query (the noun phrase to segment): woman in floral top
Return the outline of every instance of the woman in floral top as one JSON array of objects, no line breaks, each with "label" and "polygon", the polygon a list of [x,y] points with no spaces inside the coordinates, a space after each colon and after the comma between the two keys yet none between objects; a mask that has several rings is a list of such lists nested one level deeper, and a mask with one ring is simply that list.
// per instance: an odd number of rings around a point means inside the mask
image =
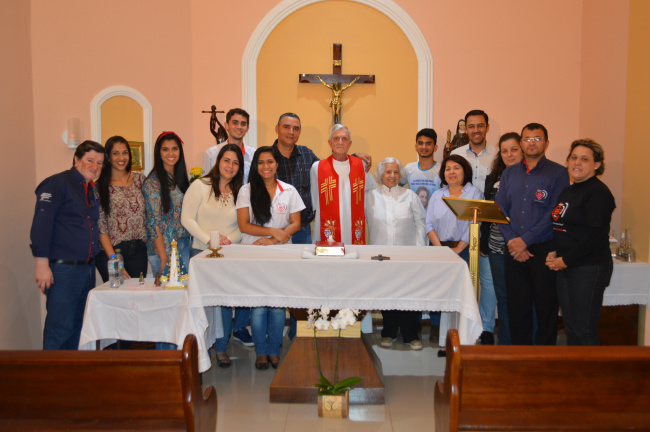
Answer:
[{"label": "woman in floral top", "polygon": [[144,198],[141,190],[145,178],[140,172],[131,172],[132,158],[130,147],[126,139],[120,136],[113,136],[106,141],[105,147],[107,162],[103,165],[101,174],[95,190],[100,205],[99,238],[102,248],[96,259],[96,266],[104,282],[108,281],[108,273],[107,264],[109,256],[119,249],[124,259],[124,266],[125,278],[139,277],[140,273],[147,275],[147,251],[145,243],[147,236],[145,221],[145,209]]},{"label": "woman in floral top", "polygon": [[152,271],[154,275],[164,269],[171,251],[171,240],[176,240],[181,258],[187,266],[189,262],[190,235],[181,224],[181,208],[184,194],[189,185],[183,150],[182,141],[174,132],[164,132],[157,137],[154,149],[154,166],[144,183],[142,191],[145,199],[147,238],[147,248]]}]

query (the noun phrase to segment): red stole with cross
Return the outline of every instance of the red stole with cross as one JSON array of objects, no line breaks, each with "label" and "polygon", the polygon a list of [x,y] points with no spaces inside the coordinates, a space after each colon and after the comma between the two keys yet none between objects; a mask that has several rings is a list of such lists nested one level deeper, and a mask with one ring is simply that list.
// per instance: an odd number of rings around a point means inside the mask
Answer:
[{"label": "red stole with cross", "polygon": [[[321,240],[325,240],[332,236],[335,241],[341,242],[341,228],[339,194],[339,177],[333,166],[333,155],[326,159],[319,162],[318,169],[319,200],[320,208],[320,234]],[[365,174],[363,163],[360,159],[353,156],[349,156],[350,169],[349,178],[351,189],[351,216],[353,244],[366,244],[365,235],[365,217],[364,208]]]}]

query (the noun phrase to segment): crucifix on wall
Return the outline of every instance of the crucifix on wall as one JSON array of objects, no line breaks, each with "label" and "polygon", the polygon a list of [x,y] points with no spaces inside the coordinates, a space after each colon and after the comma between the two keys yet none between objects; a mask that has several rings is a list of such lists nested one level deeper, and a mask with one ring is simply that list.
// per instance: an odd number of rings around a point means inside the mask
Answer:
[{"label": "crucifix on wall", "polygon": [[321,83],[332,91],[332,98],[330,105],[332,112],[332,125],[341,123],[341,119],[342,95],[343,91],[355,84],[370,84],[375,83],[375,75],[349,75],[342,74],[342,44],[333,44],[333,74],[299,74],[299,83]]}]

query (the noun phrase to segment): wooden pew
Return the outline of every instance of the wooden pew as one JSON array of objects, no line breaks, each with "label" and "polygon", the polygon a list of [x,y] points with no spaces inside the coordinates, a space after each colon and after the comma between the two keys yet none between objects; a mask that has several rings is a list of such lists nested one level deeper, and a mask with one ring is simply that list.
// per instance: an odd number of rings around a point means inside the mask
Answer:
[{"label": "wooden pew", "polygon": [[450,330],[447,339],[447,355],[444,382],[438,381],[434,391],[434,413],[437,432],[478,430],[485,431],[530,431],[575,430],[589,431],[650,430],[650,347],[588,347],[460,346],[457,330]]},{"label": "wooden pew", "polygon": [[195,335],[187,335],[181,351],[0,351],[0,430],[146,430],[169,431],[216,431],[217,399],[215,389],[210,385],[203,393],[198,368],[198,351]]}]

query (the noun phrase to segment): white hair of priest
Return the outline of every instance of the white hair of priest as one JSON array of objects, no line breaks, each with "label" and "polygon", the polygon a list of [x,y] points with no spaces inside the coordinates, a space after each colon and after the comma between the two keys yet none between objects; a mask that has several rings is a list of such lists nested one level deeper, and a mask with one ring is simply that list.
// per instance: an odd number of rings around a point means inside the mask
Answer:
[{"label": "white hair of priest", "polygon": [[347,131],[349,140],[351,141],[351,133],[348,127],[344,125],[340,124],[335,124],[331,129],[329,135],[329,140],[331,140],[333,136],[334,132],[343,129]]}]

